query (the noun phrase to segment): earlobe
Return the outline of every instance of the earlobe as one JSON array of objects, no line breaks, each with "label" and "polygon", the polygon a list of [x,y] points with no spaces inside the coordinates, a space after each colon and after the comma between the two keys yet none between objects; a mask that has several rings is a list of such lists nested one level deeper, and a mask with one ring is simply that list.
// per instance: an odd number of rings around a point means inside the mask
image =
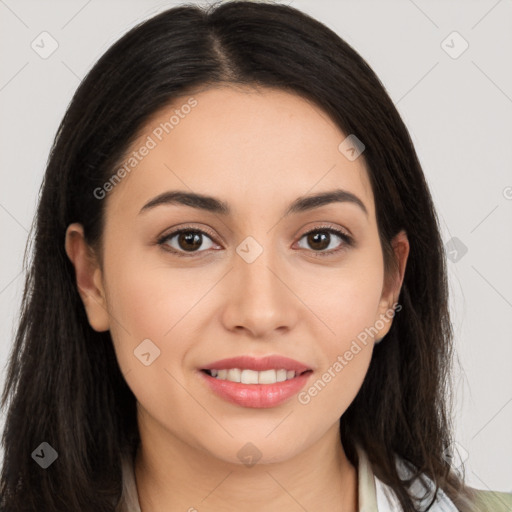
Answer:
[{"label": "earlobe", "polygon": [[65,244],[65,250],[75,269],[75,273],[77,289],[85,308],[89,323],[94,330],[101,332],[109,330],[109,319],[105,294],[102,279],[102,273],[94,252],[85,240],[82,224],[74,223],[69,225],[66,231]]}]

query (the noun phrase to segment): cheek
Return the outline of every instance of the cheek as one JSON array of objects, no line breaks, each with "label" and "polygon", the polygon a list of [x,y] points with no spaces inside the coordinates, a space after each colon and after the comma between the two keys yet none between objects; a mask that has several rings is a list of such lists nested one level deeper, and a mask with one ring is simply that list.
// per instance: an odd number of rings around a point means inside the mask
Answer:
[{"label": "cheek", "polygon": [[371,359],[373,346],[371,343],[364,343],[354,339],[347,338],[324,348],[326,357],[323,365],[317,369],[316,375],[298,396],[298,403],[308,411],[304,421],[316,422],[312,418],[322,418],[322,423],[334,423],[341,417],[353,401],[357,394],[366,376]]},{"label": "cheek", "polygon": [[141,405],[155,417],[160,417],[161,422],[170,424],[169,412],[173,403],[185,406],[189,397],[176,382],[183,382],[183,363],[189,349],[189,341],[193,337],[187,332],[189,316],[192,323],[194,315],[187,315],[198,296],[198,291],[190,286],[190,275],[188,279],[188,288],[179,271],[172,272],[164,267],[152,265],[147,259],[132,257],[127,250],[120,260],[111,259],[105,262],[105,268],[108,309],[111,317],[111,334],[118,362],[128,385]]},{"label": "cheek", "polygon": [[[193,315],[193,306],[201,295],[200,290],[193,286],[194,281],[186,272],[167,269],[161,265],[152,264],[149,258],[143,258],[136,254],[132,254],[127,250],[120,259],[111,256],[104,264],[106,279],[107,303],[110,316],[110,330],[121,368],[129,369],[135,367],[138,371],[140,365],[135,353],[142,342],[149,339],[156,348],[149,345],[158,355],[151,367],[171,368],[180,365],[187,350],[186,341],[191,338],[185,332]],[[110,254],[115,256],[115,251]]]},{"label": "cheek", "polygon": [[300,403],[329,415],[329,420],[335,420],[341,416],[356,396],[367,373],[373,350],[373,328],[377,319],[383,284],[383,265],[378,247],[370,251],[357,253],[346,265],[316,282],[321,288],[309,289],[308,302],[327,327],[322,329],[324,336],[317,336],[321,363],[316,377],[304,391]]},{"label": "cheek", "polygon": [[153,256],[135,252],[131,254],[127,251],[120,260],[112,259],[105,263],[109,310],[114,317],[136,338],[144,338],[153,336],[158,339],[167,340],[173,333],[187,324],[187,317],[200,297],[208,290],[209,283],[203,280],[199,274],[192,269],[166,267],[164,262]]},{"label": "cheek", "polygon": [[[108,306],[113,322],[115,331],[125,336],[129,332],[133,342],[147,338],[161,338],[170,327],[172,310],[164,300],[161,293],[162,283],[156,280],[148,273],[144,267],[132,268],[124,262],[116,267],[109,270],[107,283],[108,295]],[[167,298],[170,294],[171,289],[167,288]]]},{"label": "cheek", "polygon": [[353,339],[360,333],[373,326],[378,316],[379,305],[383,289],[383,270],[382,263],[379,259],[368,257],[364,259],[358,255],[356,262],[350,262],[336,270],[329,269],[315,279],[306,281],[303,288],[305,301],[311,309],[325,324],[325,336],[321,338],[328,342],[325,346],[330,353],[329,346],[337,350],[343,348],[349,340]]}]

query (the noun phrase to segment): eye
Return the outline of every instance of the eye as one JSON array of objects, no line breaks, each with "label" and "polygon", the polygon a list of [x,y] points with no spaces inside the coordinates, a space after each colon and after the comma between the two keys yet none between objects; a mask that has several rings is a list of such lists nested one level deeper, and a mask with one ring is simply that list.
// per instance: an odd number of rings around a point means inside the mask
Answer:
[{"label": "eye", "polygon": [[[180,256],[192,256],[196,254],[212,248],[214,245],[212,238],[209,234],[202,230],[195,228],[181,228],[163,236],[158,240],[158,244],[164,247],[164,249],[174,253]],[[198,249],[203,246],[205,238],[209,240],[210,245],[200,251]]]},{"label": "eye", "polygon": [[[318,256],[326,256],[334,254],[344,249],[348,246],[353,246],[353,238],[340,230],[330,227],[318,227],[309,231],[302,236],[299,241],[305,238],[307,243]],[[333,239],[332,235],[342,240],[342,243],[336,247],[335,241]],[[326,249],[331,249],[327,251]]]},{"label": "eye", "polygon": [[[166,250],[178,256],[190,257],[214,248],[215,244],[212,235],[198,228],[185,227],[162,236],[156,242]],[[321,226],[309,231],[301,236],[300,241],[305,238],[307,242],[312,249],[316,256],[327,256],[335,254],[349,246],[353,246],[353,240],[351,236],[340,230],[327,226]],[[333,235],[343,242],[337,246],[337,248],[332,236]],[[209,242],[206,247],[203,247],[206,238]],[[203,250],[198,250],[202,247]]]}]

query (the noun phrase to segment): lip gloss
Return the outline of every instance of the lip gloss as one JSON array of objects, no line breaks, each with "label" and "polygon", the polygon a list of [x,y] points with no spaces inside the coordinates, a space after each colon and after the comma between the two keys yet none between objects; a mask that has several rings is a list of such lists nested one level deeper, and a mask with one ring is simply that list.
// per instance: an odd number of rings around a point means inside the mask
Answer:
[{"label": "lip gloss", "polygon": [[277,406],[284,402],[296,394],[303,388],[312,372],[308,371],[291,379],[281,382],[277,382],[273,384],[247,384],[222,380],[212,376],[205,372],[200,371],[200,373],[211,390],[221,398],[230,402],[244,407],[253,408],[268,408]]}]

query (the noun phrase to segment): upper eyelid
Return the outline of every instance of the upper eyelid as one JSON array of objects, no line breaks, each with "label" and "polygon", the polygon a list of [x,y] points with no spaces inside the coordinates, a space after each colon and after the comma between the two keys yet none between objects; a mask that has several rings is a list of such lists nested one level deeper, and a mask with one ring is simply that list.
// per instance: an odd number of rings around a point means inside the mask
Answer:
[{"label": "upper eyelid", "polygon": [[[171,238],[175,236],[181,232],[188,231],[196,231],[209,236],[213,241],[218,237],[206,229],[193,226],[185,225],[185,226],[174,229],[167,234],[161,235],[158,238],[159,240]],[[353,236],[347,228],[337,227],[328,222],[323,223],[320,220],[320,225],[313,226],[302,233],[300,236],[301,237],[313,231],[319,231],[323,229],[328,230],[338,231],[350,238],[353,238]]]},{"label": "upper eyelid", "polygon": [[182,232],[195,231],[207,236],[213,241],[215,241],[217,237],[204,228],[200,228],[191,226],[185,226],[174,229],[167,234],[164,234],[158,237],[158,241],[167,240],[174,237]]}]

